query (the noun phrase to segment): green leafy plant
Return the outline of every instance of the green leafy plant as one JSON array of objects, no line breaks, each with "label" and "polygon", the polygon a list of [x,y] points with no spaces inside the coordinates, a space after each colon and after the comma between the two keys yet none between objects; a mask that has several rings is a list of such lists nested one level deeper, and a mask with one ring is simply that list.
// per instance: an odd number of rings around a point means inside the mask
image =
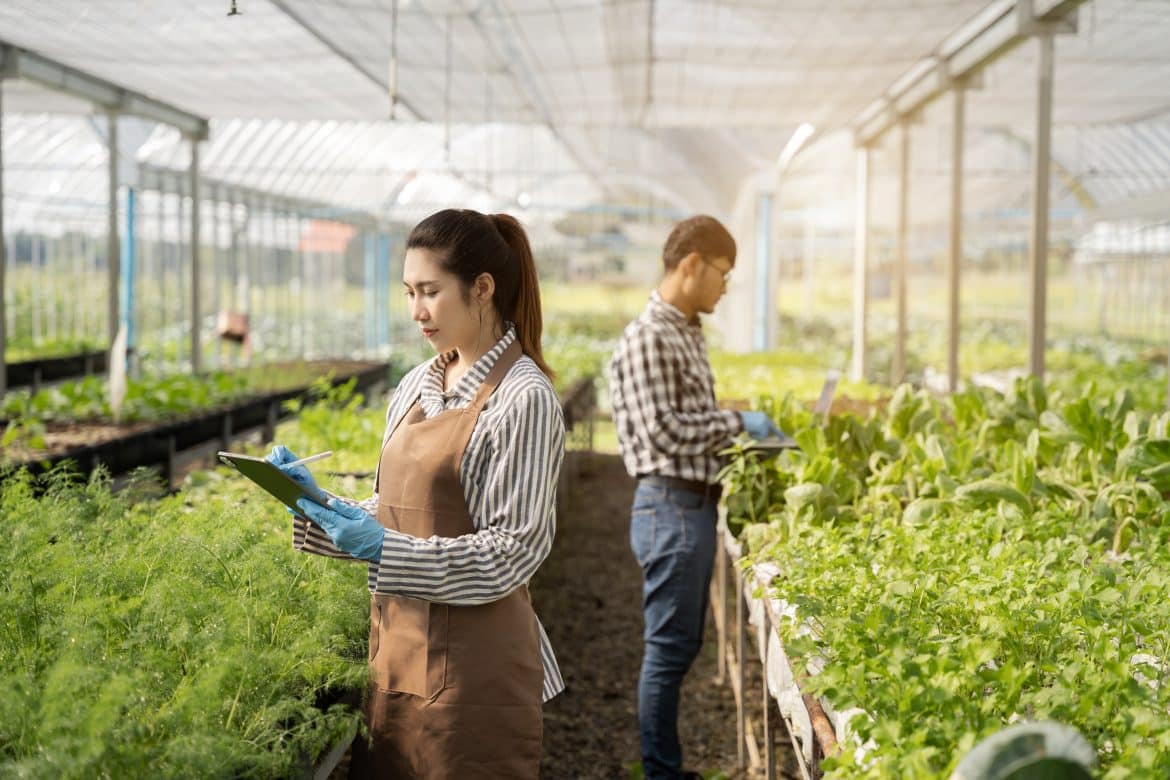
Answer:
[{"label": "green leafy plant", "polygon": [[[1133,394],[1121,389],[1102,396],[1090,386],[1074,397],[1022,379],[1004,396],[973,388],[941,402],[909,387],[897,388],[885,410],[864,421],[850,416],[790,429],[802,447],[768,471],[737,450],[725,472],[728,520],[749,542],[749,563],[769,562],[780,571],[771,590],[797,607],[797,617],[779,627],[793,658],[823,658],[825,667],[804,668],[812,690],[840,708],[857,707],[865,712],[850,724],[858,740],[824,765],[828,778],[945,777],[974,742],[1018,719],[1055,719],[1075,726],[1096,746],[1105,778],[1170,776],[1170,586],[1169,414],[1140,413]],[[799,424],[782,399],[766,409]]]},{"label": "green leafy plant", "polygon": [[[293,551],[287,512],[227,469],[197,473],[182,492],[160,500],[136,499],[152,492],[143,473],[116,495],[100,470],[85,482],[62,467],[41,478],[12,469],[0,475],[0,514],[5,520],[6,543],[0,550],[0,680],[0,776],[68,778],[186,776],[196,767],[202,776],[296,777],[360,719],[353,704],[366,682],[367,597],[364,568]],[[352,388],[335,391],[320,411],[337,419],[330,431],[348,429],[354,419],[381,414],[354,408]],[[301,438],[294,423],[280,426],[289,441]]]}]

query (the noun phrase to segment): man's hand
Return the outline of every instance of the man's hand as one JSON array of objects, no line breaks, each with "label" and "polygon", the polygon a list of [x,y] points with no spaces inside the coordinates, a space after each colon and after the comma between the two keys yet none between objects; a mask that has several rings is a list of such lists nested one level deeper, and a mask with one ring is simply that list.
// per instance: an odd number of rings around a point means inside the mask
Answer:
[{"label": "man's hand", "polygon": [[766,439],[770,436],[783,437],[784,435],[767,414],[757,411],[741,411],[739,414],[743,422],[745,432],[754,440],[759,441]]}]

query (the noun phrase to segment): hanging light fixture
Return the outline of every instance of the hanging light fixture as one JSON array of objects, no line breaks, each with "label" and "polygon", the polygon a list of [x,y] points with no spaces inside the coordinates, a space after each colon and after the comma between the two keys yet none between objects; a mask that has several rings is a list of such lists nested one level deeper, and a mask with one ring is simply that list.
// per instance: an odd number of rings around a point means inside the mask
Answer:
[{"label": "hanging light fixture", "polygon": [[231,0],[231,4],[229,12],[228,11],[227,16],[231,16],[242,15],[242,13],[238,10],[237,5],[237,0]]}]

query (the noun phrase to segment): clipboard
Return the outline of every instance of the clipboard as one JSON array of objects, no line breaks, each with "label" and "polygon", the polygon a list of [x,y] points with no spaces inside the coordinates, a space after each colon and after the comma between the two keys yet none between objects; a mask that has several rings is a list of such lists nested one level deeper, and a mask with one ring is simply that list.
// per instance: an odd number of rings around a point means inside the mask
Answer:
[{"label": "clipboard", "polygon": [[757,453],[766,456],[774,456],[785,450],[795,449],[799,449],[797,442],[786,434],[782,436],[769,436],[762,440],[757,440],[753,442],[745,448],[745,452]]},{"label": "clipboard", "polygon": [[299,498],[308,498],[323,506],[327,504],[327,497],[319,491],[312,491],[294,480],[273,464],[261,458],[235,453],[221,451],[216,454],[220,461],[233,467],[283,503],[298,517],[304,517],[296,503]]}]

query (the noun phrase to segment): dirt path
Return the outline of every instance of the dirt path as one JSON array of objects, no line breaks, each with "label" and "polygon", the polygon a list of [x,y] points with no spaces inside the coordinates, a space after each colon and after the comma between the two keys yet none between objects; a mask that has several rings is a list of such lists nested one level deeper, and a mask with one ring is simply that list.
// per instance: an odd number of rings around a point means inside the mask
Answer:
[{"label": "dirt path", "polygon": [[[534,603],[556,651],[568,689],[545,707],[543,779],[593,779],[616,780],[629,777],[631,767],[640,760],[636,720],[636,685],[642,650],[641,575],[628,544],[629,510],[634,487],[616,455],[592,455],[590,465],[564,502],[554,550],[531,584]],[[734,698],[729,686],[716,684],[716,640],[713,622],[708,618],[704,650],[684,683],[680,713],[680,730],[687,769],[709,773],[722,770],[731,778],[753,778],[761,775],[736,772],[735,717]]]}]

